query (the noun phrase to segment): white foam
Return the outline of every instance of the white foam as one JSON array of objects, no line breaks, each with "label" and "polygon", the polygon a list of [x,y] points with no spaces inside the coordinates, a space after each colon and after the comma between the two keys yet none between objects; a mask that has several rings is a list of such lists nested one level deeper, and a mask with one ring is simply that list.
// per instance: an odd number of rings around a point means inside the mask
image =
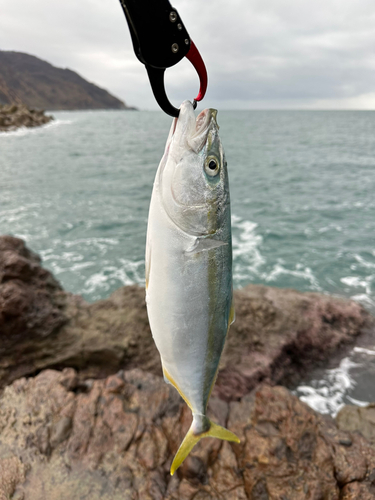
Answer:
[{"label": "white foam", "polygon": [[119,259],[122,265],[119,267],[107,265],[103,267],[100,271],[91,275],[85,282],[82,292],[84,294],[97,294],[98,296],[102,296],[103,292],[107,292],[111,289],[117,288],[121,285],[125,286],[129,285],[138,284],[144,285],[144,260],[137,261],[137,262],[124,259]]},{"label": "white foam", "polygon": [[347,357],[342,360],[337,368],[325,370],[323,377],[319,380],[315,380],[311,381],[311,386],[301,385],[296,389],[295,394],[304,402],[317,411],[323,414],[330,414],[334,417],[344,405],[344,398],[347,397],[347,392],[355,387],[356,383],[350,374],[350,369],[360,366]]},{"label": "white foam", "polygon": [[323,227],[318,229],[318,233],[324,233],[330,231],[335,230],[338,232],[342,232],[342,226],[335,224],[329,224],[331,225],[325,226]]},{"label": "white foam", "polygon": [[358,293],[351,296],[351,299],[361,303],[365,306],[369,306],[372,309],[375,305],[372,289],[375,278],[375,274],[373,274],[365,277],[351,276],[344,277],[340,279],[343,284],[353,288],[364,288],[364,293]]},{"label": "white foam", "polygon": [[67,120],[55,119],[43,125],[35,127],[21,127],[15,130],[7,131],[0,131],[0,137],[17,137],[24,136],[30,134],[34,134],[43,131],[47,129],[54,128],[61,125],[71,124],[73,120]]},{"label": "white foam", "polygon": [[263,241],[262,236],[257,234],[256,231],[258,224],[249,220],[245,220],[235,215],[232,215],[232,235],[233,257],[233,272],[234,280],[240,281],[244,279],[249,282],[253,276],[259,276],[261,267],[267,260],[261,255],[260,248]]},{"label": "white foam", "polygon": [[363,401],[361,401],[357,399],[350,397],[352,396],[346,395],[346,399],[352,403],[353,405],[361,407],[365,407],[369,405],[369,402]]},{"label": "white foam", "polygon": [[281,263],[276,263],[271,271],[265,278],[266,281],[269,282],[276,280],[280,275],[288,275],[296,277],[301,279],[306,280],[310,283],[312,289],[317,290],[322,290],[317,280],[312,271],[308,266],[304,267],[300,264],[296,265],[294,270],[285,268]]},{"label": "white foam", "polygon": [[375,356],[375,350],[373,350],[361,347],[354,347],[353,352],[356,353],[364,354],[372,356]]},{"label": "white foam", "polygon": [[[354,254],[355,259],[356,259],[359,264],[366,268],[370,268],[375,269],[375,263],[369,262],[367,261],[362,257],[358,254]],[[375,251],[372,251],[373,255],[375,254]]]},{"label": "white foam", "polygon": [[365,306],[369,306],[371,309],[375,307],[375,302],[372,298],[372,297],[366,294],[358,294],[351,296],[351,299],[360,303]]},{"label": "white foam", "polygon": [[93,238],[82,238],[70,241],[64,241],[63,244],[68,248],[69,248],[81,245],[89,246],[93,246],[102,252],[106,252],[108,245],[114,246],[119,244],[119,240],[114,238],[100,238],[97,237]]}]

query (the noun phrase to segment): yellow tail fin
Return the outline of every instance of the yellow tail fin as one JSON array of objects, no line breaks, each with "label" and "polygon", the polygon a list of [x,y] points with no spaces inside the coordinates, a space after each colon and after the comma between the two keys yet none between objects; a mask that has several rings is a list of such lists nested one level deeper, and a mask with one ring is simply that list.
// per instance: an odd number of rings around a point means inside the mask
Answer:
[{"label": "yellow tail fin", "polygon": [[177,452],[172,463],[170,471],[171,475],[177,470],[192,450],[195,445],[204,437],[215,437],[220,439],[239,443],[240,439],[235,434],[221,426],[210,421],[205,416],[205,420],[208,421],[210,428],[206,431],[198,434],[193,432],[196,427],[195,415],[192,424]]}]

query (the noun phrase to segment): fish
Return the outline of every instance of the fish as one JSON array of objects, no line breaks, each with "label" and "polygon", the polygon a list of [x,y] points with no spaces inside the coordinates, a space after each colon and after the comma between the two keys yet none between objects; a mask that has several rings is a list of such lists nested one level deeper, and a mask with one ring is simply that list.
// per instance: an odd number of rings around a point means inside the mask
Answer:
[{"label": "fish", "polygon": [[238,437],[230,431],[211,421],[206,415],[208,402],[218,373],[219,363],[230,324],[234,321],[230,197],[227,164],[218,131],[217,110],[205,108],[196,119],[193,104],[189,101],[184,101],[180,108],[179,116],[173,120],[163,156],[157,170],[151,197],[147,230],[145,267],[146,289],[146,303],[151,332],[161,358],[164,379],[176,389],[192,411],[193,419],[191,426],[175,456],[170,470],[172,476],[202,437],[214,437],[233,442],[239,442]]}]

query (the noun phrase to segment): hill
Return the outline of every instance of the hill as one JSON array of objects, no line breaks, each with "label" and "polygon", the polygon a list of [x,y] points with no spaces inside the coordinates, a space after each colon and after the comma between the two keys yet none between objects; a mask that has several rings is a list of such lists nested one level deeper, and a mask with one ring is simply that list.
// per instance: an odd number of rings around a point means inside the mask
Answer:
[{"label": "hill", "polygon": [[32,108],[55,110],[94,109],[131,109],[122,101],[113,96],[105,90],[89,82],[70,69],[57,68],[49,63],[29,54],[11,51],[0,51],[0,104],[23,103]]}]

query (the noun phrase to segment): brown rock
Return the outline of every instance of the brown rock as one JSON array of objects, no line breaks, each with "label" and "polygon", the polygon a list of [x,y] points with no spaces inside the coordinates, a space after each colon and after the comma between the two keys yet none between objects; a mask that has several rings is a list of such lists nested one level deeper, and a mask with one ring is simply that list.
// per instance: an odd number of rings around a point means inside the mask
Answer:
[{"label": "brown rock", "polygon": [[327,360],[343,345],[354,342],[357,336],[371,326],[373,329],[373,318],[356,302],[315,293],[302,293],[294,290],[273,288],[261,285],[251,285],[235,292],[236,320],[230,330],[221,362],[221,366],[214,393],[229,401],[243,396],[263,381],[271,383],[293,384],[316,364]]},{"label": "brown rock", "polygon": [[22,240],[8,236],[1,236],[0,242],[0,385],[29,373],[33,373],[39,368],[38,361],[43,355],[43,346],[48,342],[52,345],[58,329],[69,319],[64,315],[64,293],[58,283],[49,272],[41,267],[39,257],[26,248]]},{"label": "brown rock", "polygon": [[52,116],[44,115],[44,111],[40,110],[30,109],[24,104],[0,105],[0,131],[11,131],[21,127],[34,127],[43,125],[53,120]]},{"label": "brown rock", "polygon": [[15,491],[18,484],[23,483],[25,479],[25,467],[23,463],[17,457],[13,456],[12,457],[0,459],[0,500],[7,500],[10,498],[15,498],[13,495]]},{"label": "brown rock", "polygon": [[364,408],[348,405],[345,406],[341,409],[336,417],[336,421],[339,428],[345,431],[354,432],[359,432],[370,442],[375,446],[375,404],[373,403]]},{"label": "brown rock", "polygon": [[[161,376],[160,358],[149,330],[143,287],[133,286],[120,288],[107,299],[89,305],[80,297],[64,292],[50,273],[41,267],[39,258],[27,249],[21,240],[4,235],[0,240],[0,387],[22,376],[33,374],[42,369],[72,367],[78,370],[78,386],[84,380],[109,376],[121,369],[140,368]],[[316,363],[324,361],[343,344],[351,342],[370,325],[372,318],[360,305],[355,302],[312,293],[303,293],[255,285],[251,285],[235,292],[236,320],[230,330],[221,362],[219,375],[214,393],[226,401],[237,400],[252,390],[259,382],[280,383],[294,382]]]},{"label": "brown rock", "polygon": [[375,496],[375,451],[362,436],[339,430],[333,420],[317,414],[282,387],[263,386],[239,402],[228,403],[213,397],[208,411],[213,420],[225,425],[241,437],[241,443],[234,445],[214,439],[203,439],[173,477],[168,472],[174,454],[191,421],[191,414],[176,392],[160,378],[137,370],[121,372],[106,379],[94,381],[86,387],[66,382],[77,380],[74,370],[67,369],[62,372],[51,370],[43,371],[34,378],[17,380],[5,389],[0,399],[0,499],[15,498],[29,500],[72,500],[84,498],[107,500],[139,499],[182,500],[225,500],[266,499],[270,500],[369,499]]}]

